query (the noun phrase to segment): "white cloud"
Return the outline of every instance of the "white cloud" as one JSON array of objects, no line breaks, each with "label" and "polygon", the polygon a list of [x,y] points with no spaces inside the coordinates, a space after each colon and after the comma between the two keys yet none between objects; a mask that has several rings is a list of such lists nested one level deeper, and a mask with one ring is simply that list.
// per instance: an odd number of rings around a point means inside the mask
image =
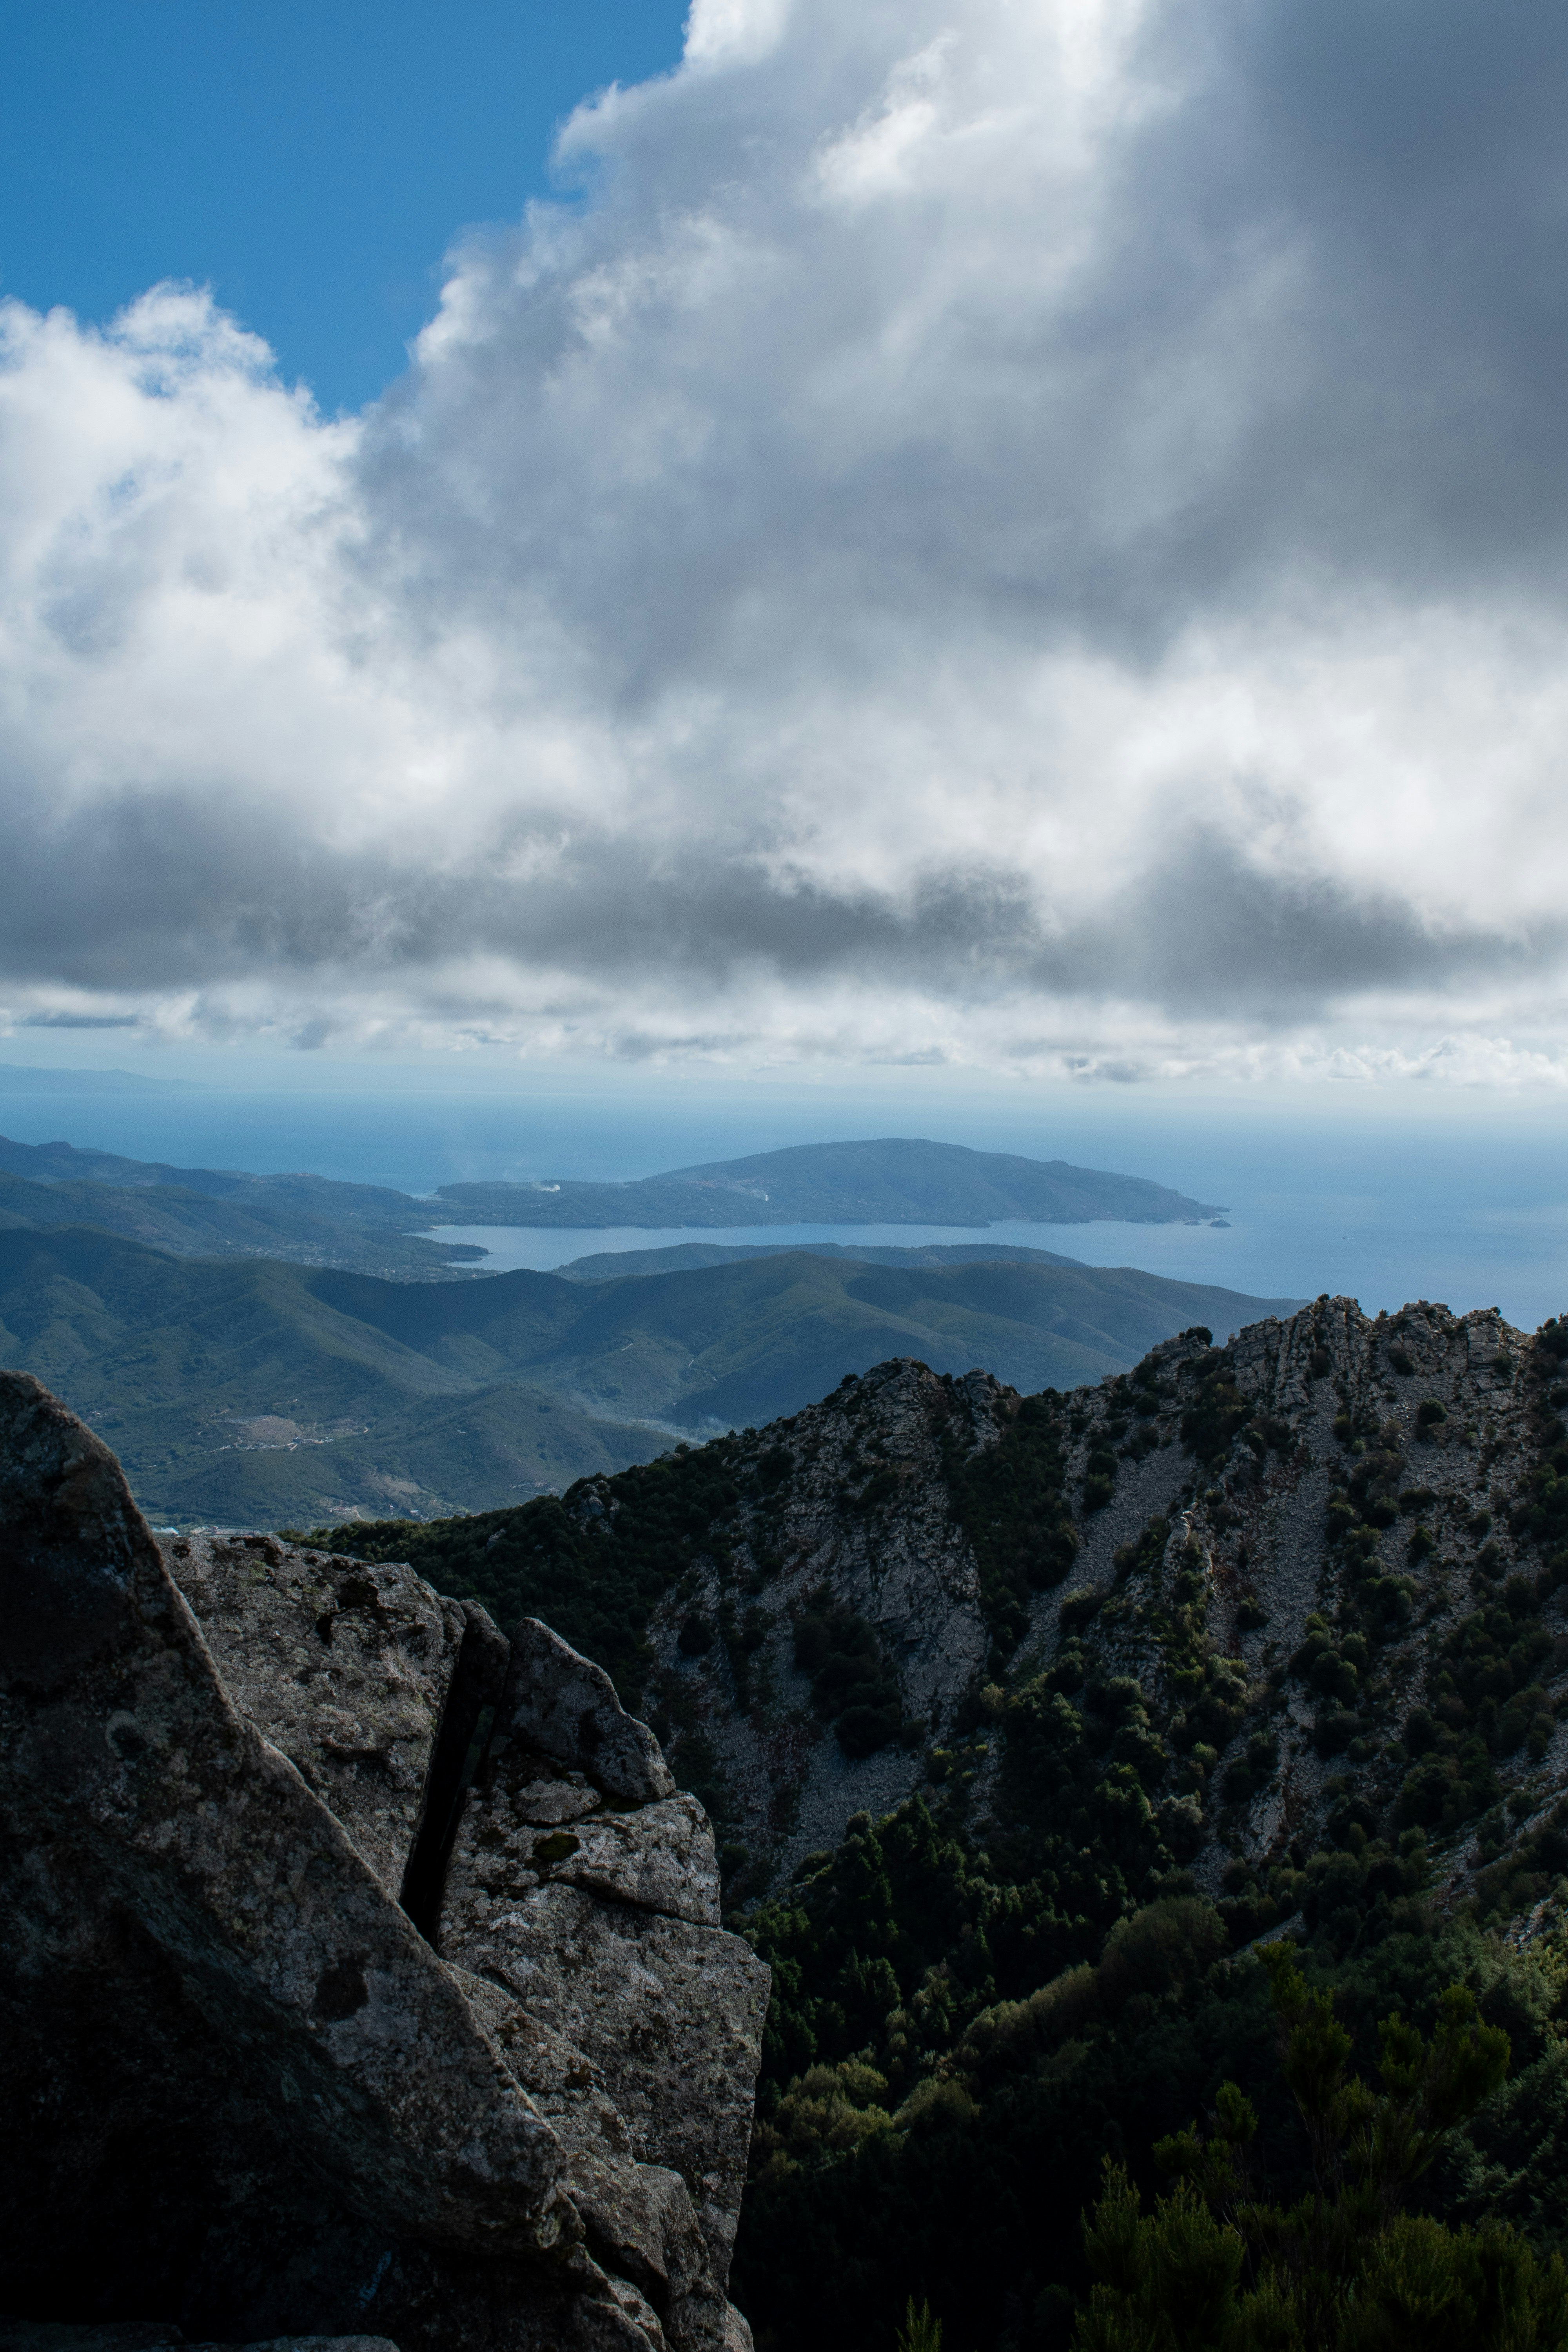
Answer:
[{"label": "white cloud", "polygon": [[680,71],[584,110],[563,140],[590,194],[462,246],[404,383],[362,419],[328,424],[199,293],[157,289],[104,332],[9,306],[0,343],[0,1000],[13,1014],[133,1011],[179,1034],[512,1039],[528,1052],[931,1058],[1104,1074],[1212,1070],[1558,1082],[1563,1066],[1567,695],[1560,656],[1568,524],[1555,228],[1563,191],[1554,110],[1568,41],[1536,15],[1435,1],[1418,26],[1391,0],[1279,0],[1194,10],[1184,0],[698,0]]},{"label": "white cloud", "polygon": [[692,0],[686,30],[685,62],[689,70],[757,63],[770,55],[783,37],[788,21],[790,0]]}]

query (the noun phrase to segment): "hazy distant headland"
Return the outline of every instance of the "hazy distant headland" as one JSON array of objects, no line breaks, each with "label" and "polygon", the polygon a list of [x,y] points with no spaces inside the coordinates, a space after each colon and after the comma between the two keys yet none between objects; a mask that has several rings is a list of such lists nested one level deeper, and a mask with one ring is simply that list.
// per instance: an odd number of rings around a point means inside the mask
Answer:
[{"label": "hazy distant headland", "polygon": [[1198,1224],[1220,1212],[1149,1180],[914,1139],[808,1145],[619,1183],[576,1181],[451,1184],[424,1200],[390,1187],[343,1182],[308,1173],[267,1175],[150,1162],[62,1142],[31,1146],[0,1137],[0,1228],[43,1230],[88,1223],[181,1255],[270,1257],[403,1279],[450,1279],[456,1260],[481,1261],[482,1247],[422,1237],[433,1223],[590,1230],[710,1228],[809,1223],[982,1226],[1003,1220],[1063,1224],[1114,1220],[1148,1224]]},{"label": "hazy distant headland", "polygon": [[727,1161],[692,1166],[621,1184],[573,1181],[446,1185],[437,1196],[457,1223],[575,1228],[734,1226],[742,1211],[745,1223],[945,1223],[969,1228],[1004,1220],[1069,1224],[1111,1220],[1153,1224],[1200,1223],[1223,1212],[1142,1178],[917,1139],[888,1139],[795,1146]]},{"label": "hazy distant headland", "polygon": [[117,1069],[87,1068],[76,1069],[0,1063],[0,1096],[73,1095],[120,1096],[195,1095],[213,1091],[197,1081],[140,1075]]}]

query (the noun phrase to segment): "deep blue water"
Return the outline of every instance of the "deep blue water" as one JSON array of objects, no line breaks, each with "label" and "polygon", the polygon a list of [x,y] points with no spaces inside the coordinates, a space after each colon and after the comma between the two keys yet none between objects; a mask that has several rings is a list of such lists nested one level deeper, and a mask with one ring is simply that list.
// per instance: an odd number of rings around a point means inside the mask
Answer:
[{"label": "deep blue water", "polygon": [[[787,1144],[848,1135],[920,1134],[1147,1176],[1226,1206],[1230,1229],[1122,1225],[993,1227],[975,1234],[951,1228],[802,1228],[800,1239],[1018,1240],[1099,1264],[1122,1264],[1269,1297],[1346,1290],[1373,1310],[1422,1296],[1463,1309],[1493,1304],[1527,1328],[1568,1306],[1568,1129],[1555,1106],[1494,1108],[1482,1117],[1462,1100],[1396,1117],[1348,1106],[1178,1102],[1081,1094],[959,1100],[787,1090],[700,1094],[673,1086],[628,1099],[575,1094],[202,1094],[142,1097],[5,1095],[0,1128],[21,1141],[65,1140],[182,1164],[315,1172],[424,1193],[447,1181],[545,1176],[621,1179]],[[586,1252],[685,1238],[779,1240],[779,1228],[741,1229],[723,1234],[498,1233],[496,1264],[557,1265]]]}]

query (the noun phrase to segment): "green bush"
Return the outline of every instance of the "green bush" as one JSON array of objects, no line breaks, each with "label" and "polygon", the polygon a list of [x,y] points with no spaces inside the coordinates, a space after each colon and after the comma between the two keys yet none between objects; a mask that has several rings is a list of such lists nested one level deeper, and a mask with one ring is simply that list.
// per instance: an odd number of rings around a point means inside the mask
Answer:
[{"label": "green bush", "polygon": [[1347,2071],[1353,2042],[1328,1992],[1310,1988],[1289,1947],[1273,1944],[1261,1952],[1283,2036],[1282,2070],[1307,2139],[1314,2184],[1291,2206],[1263,2202],[1254,2176],[1258,2111],[1234,2081],[1221,2084],[1208,2137],[1192,2126],[1157,2145],[1154,2156],[1174,2184],[1147,2215],[1123,2166],[1108,2158],[1102,2195],[1083,2230],[1094,2284],[1074,2336],[1078,2352],[1364,2352],[1386,2346],[1423,2352],[1520,2352],[1520,2347],[1568,2346],[1568,2274],[1556,2256],[1544,2266],[1510,2230],[1456,2231],[1401,2209],[1447,2139],[1498,2089],[1510,2065],[1508,2033],[1479,2018],[1473,1993],[1458,1984],[1445,1991],[1430,2042],[1395,2013],[1379,2027],[1381,2090]]}]

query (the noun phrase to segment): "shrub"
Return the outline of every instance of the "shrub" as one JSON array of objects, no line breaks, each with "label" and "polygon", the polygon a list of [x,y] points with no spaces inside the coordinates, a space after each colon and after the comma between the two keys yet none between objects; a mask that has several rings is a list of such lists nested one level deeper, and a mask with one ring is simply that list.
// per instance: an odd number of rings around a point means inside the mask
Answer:
[{"label": "shrub", "polygon": [[1223,1922],[1212,1906],[1195,1897],[1174,1897],[1160,1901],[1117,1923],[1107,1941],[1099,1971],[1100,1997],[1112,2013],[1137,1991],[1163,1996],[1203,1973],[1225,1950],[1227,1940]]},{"label": "shrub", "polygon": [[1059,1609],[1059,1620],[1064,1634],[1070,1636],[1081,1632],[1100,1611],[1105,1595],[1088,1588],[1071,1592],[1064,1598]]}]

